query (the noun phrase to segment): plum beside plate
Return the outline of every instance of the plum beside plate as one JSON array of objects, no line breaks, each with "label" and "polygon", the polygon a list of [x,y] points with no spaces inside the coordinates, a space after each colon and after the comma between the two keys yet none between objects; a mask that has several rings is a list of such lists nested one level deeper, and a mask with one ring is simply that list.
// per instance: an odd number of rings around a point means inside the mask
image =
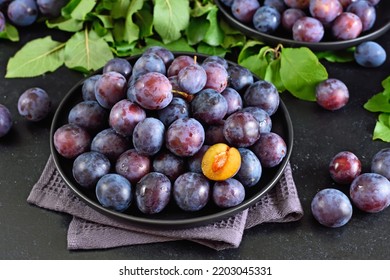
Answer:
[{"label": "plum beside plate", "polygon": [[[145,226],[156,227],[177,228],[198,226],[221,220],[244,210],[253,205],[258,201],[270,190],[276,185],[282,175],[291,155],[293,143],[293,129],[291,120],[285,104],[281,101],[279,108],[272,117],[273,121],[273,130],[285,139],[288,149],[287,154],[281,163],[276,167],[263,170],[263,174],[257,186],[252,187],[247,190],[247,195],[244,201],[240,204],[234,207],[226,209],[220,208],[216,206],[212,203],[208,203],[202,210],[194,212],[185,212],[172,202],[160,213],[151,215],[145,214],[138,210],[134,202],[125,212],[118,212],[102,207],[98,202],[95,194],[93,190],[86,189],[77,184],[72,175],[72,166],[73,160],[67,159],[59,155],[54,146],[53,141],[53,136],[57,128],[67,123],[68,113],[74,105],[82,101],[82,84],[86,78],[79,82],[69,91],[61,102],[54,116],[51,127],[50,140],[51,153],[58,171],[66,183],[77,196],[88,205],[103,214],[120,221],[135,223]],[[191,53],[174,53],[175,57],[182,55],[197,56],[199,63],[208,57],[207,56]],[[129,57],[129,62],[133,65],[139,56]],[[93,74],[102,73],[100,70]]]},{"label": "plum beside plate", "polygon": [[257,31],[252,24],[246,24],[242,23],[233,17],[229,7],[225,6],[220,0],[213,0],[218,7],[223,18],[234,28],[240,31],[244,34],[252,38],[257,39],[269,45],[274,46],[281,44],[286,47],[307,47],[314,51],[340,50],[355,46],[363,42],[376,39],[385,34],[390,28],[390,1],[381,1],[377,6],[377,18],[375,24],[369,31],[363,32],[360,36],[355,39],[339,41],[333,39],[326,35],[323,40],[317,43],[300,42],[292,40],[292,35],[285,31],[280,27],[275,33],[269,34]]}]

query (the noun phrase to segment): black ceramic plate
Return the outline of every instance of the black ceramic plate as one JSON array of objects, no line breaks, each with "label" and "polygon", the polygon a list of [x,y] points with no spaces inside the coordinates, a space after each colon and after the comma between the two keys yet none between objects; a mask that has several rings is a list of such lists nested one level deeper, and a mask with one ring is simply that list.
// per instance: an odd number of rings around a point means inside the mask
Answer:
[{"label": "black ceramic plate", "polygon": [[[293,129],[291,120],[285,104],[281,101],[280,105],[276,113],[272,116],[273,126],[272,130],[280,135],[284,138],[288,148],[287,154],[281,163],[276,168],[263,168],[262,178],[257,186],[247,189],[246,198],[241,204],[235,207],[227,209],[222,209],[215,206],[210,202],[203,210],[196,212],[185,212],[181,210],[172,202],[161,213],[153,215],[145,215],[138,210],[134,202],[127,211],[121,213],[104,208],[99,204],[93,191],[86,190],[77,184],[72,175],[72,167],[73,161],[60,156],[54,147],[53,140],[53,136],[57,128],[67,123],[68,114],[72,107],[83,99],[81,89],[84,80],[80,80],[67,94],[60,104],[54,116],[52,123],[50,137],[50,147],[57,169],[67,184],[76,195],[87,204],[98,211],[115,219],[141,224],[147,226],[161,227],[165,226],[171,228],[198,226],[204,224],[223,219],[247,208],[254,204],[275,185],[280,178],[288,162],[292,151],[293,141]],[[130,62],[133,66],[138,56],[129,58]],[[202,55],[197,55],[198,61],[202,61],[207,57]],[[194,53],[175,53],[175,56],[184,54],[194,56]]]},{"label": "black ceramic plate", "polygon": [[377,11],[377,16],[375,24],[372,29],[363,33],[356,39],[340,41],[336,41],[329,36],[330,35],[324,37],[323,41],[316,43],[298,42],[293,40],[291,34],[279,28],[274,34],[268,34],[257,31],[252,24],[244,24],[234,18],[229,7],[225,6],[220,0],[214,0],[220,11],[222,16],[230,25],[244,34],[252,38],[257,39],[269,45],[274,46],[281,44],[286,47],[307,47],[314,51],[339,50],[345,49],[366,41],[374,40],[387,32],[390,28],[390,1],[386,0],[382,0],[377,6],[376,13]]}]

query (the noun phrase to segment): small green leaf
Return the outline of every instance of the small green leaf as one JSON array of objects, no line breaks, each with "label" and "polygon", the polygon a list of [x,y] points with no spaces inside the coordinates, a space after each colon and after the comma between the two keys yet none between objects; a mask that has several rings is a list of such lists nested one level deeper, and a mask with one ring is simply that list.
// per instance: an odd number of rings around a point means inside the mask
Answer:
[{"label": "small green leaf", "polygon": [[133,55],[134,55],[135,45],[136,47],[136,42],[134,42],[130,44],[124,43],[119,43],[115,44],[112,50],[116,56],[121,57],[127,57]]},{"label": "small green leaf", "polygon": [[364,104],[364,108],[369,111],[372,112],[381,112],[390,113],[390,76],[388,77],[382,81],[382,85],[384,89],[383,91],[378,93],[373,96]]},{"label": "small green leaf", "polygon": [[83,21],[86,17],[88,13],[92,11],[96,4],[96,0],[72,0],[64,7],[63,7],[61,11],[64,18],[74,18],[72,19]]},{"label": "small green leaf", "polygon": [[130,0],[117,0],[113,2],[111,10],[111,15],[113,19],[126,18],[127,12],[130,4]]},{"label": "small green leaf", "polygon": [[382,85],[385,90],[390,92],[390,76],[387,77],[387,78],[383,80],[381,84],[382,84]]},{"label": "small green leaf", "polygon": [[196,1],[191,1],[195,3],[194,4],[193,8],[191,10],[191,14],[190,12],[191,17],[199,17],[207,14],[212,10],[216,8],[216,5],[211,2],[207,1],[204,3],[202,3],[206,1],[194,0]]},{"label": "small green leaf", "polygon": [[124,36],[123,38],[127,43],[131,43],[139,39],[139,28],[133,21],[133,16],[137,11],[141,10],[144,2],[144,0],[132,0],[128,8],[126,17],[125,22]]},{"label": "small green leaf", "polygon": [[334,63],[338,62],[339,63],[349,62],[354,61],[354,48],[349,48],[349,49],[337,51],[327,51],[317,52],[315,53],[319,60],[320,59],[324,59],[330,62]]},{"label": "small green leaf", "polygon": [[285,89],[285,87],[281,79],[280,74],[281,60],[279,59],[275,59],[270,62],[267,67],[266,70],[264,78],[264,80],[268,81],[275,85],[279,92],[283,92]]},{"label": "small green leaf", "polygon": [[386,142],[390,142],[390,114],[386,113],[383,113],[379,115],[378,120],[374,129],[373,136],[373,140],[378,140],[378,139]]},{"label": "small green leaf", "polygon": [[304,46],[300,48],[283,48],[281,52],[281,58],[280,77],[285,87],[291,94],[300,99],[310,101],[315,101],[315,88],[318,83],[327,79],[329,77],[325,67],[320,63],[318,59],[312,51]]},{"label": "small green leaf", "polygon": [[67,42],[65,46],[65,54],[64,52],[65,65],[69,68],[77,70],[86,73],[92,70],[96,70],[102,67],[109,60],[113,58],[113,55],[107,43],[103,38],[98,36],[95,31],[84,29],[86,30],[75,33]]},{"label": "small green leaf", "polygon": [[169,43],[178,40],[181,36],[181,31],[185,30],[189,24],[190,12],[189,4],[189,0],[155,0],[154,11],[154,25],[155,29],[162,39],[164,43]]},{"label": "small green leaf", "polygon": [[111,17],[107,15],[100,14],[94,13],[90,13],[90,16],[92,16],[98,19],[101,24],[104,28],[113,28],[113,21],[112,17]]},{"label": "small green leaf", "polygon": [[[247,68],[257,76],[262,79],[264,79],[269,63],[266,57],[266,52],[272,48],[268,46],[263,46],[257,53],[253,54],[250,54],[253,52],[246,51],[245,55],[246,56],[242,55],[240,61],[239,59],[239,64],[244,67]],[[259,46],[256,44],[252,45],[255,46]]]},{"label": "small green leaf", "polygon": [[220,26],[224,34],[224,39],[222,43],[221,44],[222,47],[228,50],[229,50],[236,47],[244,47],[247,40],[246,36],[237,30],[229,26],[224,20],[220,20],[219,22],[219,26]]},{"label": "small green leaf", "polygon": [[219,56],[223,57],[226,55],[226,51],[224,48],[220,47],[211,46],[203,42],[199,44],[197,48],[197,52],[200,53],[208,55]]},{"label": "small green leaf", "polygon": [[152,46],[161,46],[166,48],[171,51],[193,52],[195,52],[195,49],[191,47],[185,39],[186,38],[181,38],[168,44],[165,44],[159,41],[149,38],[148,38],[145,40],[146,44],[146,48]]},{"label": "small green leaf", "polygon": [[43,38],[32,40],[25,45],[8,61],[7,68],[6,78],[21,78],[38,76],[47,72],[52,72],[59,68],[64,62],[64,49],[65,43],[55,41],[49,36]]},{"label": "small green leaf", "polygon": [[49,28],[57,28],[63,31],[72,32],[77,32],[83,29],[83,21],[71,18],[58,17],[60,18],[51,19],[46,21],[46,26]]},{"label": "small green leaf", "polygon": [[250,57],[253,57],[254,55],[258,55],[260,50],[264,45],[264,43],[254,40],[248,40],[240,52],[238,56],[238,63],[241,64],[242,62]]},{"label": "small green leaf", "polygon": [[390,113],[390,91],[384,91],[379,93],[370,98],[364,105],[365,109],[371,112],[383,112]]},{"label": "small green leaf", "polygon": [[210,25],[206,18],[204,17],[195,17],[197,18],[192,18],[186,31],[187,38],[190,45],[194,45],[197,44],[203,40]]},{"label": "small green leaf", "polygon": [[203,41],[211,46],[217,47],[217,46],[221,45],[224,39],[224,34],[218,22],[218,15],[217,17],[218,10],[216,6],[214,8],[210,10],[206,17],[210,24],[210,25],[206,33]]},{"label": "small green leaf", "polygon": [[5,29],[1,32],[0,33],[0,38],[5,39],[7,39],[13,42],[15,42],[19,41],[19,34],[17,28],[7,22],[5,24]]},{"label": "small green leaf", "polygon": [[135,17],[134,21],[137,26],[139,26],[140,31],[139,32],[139,37],[142,39],[153,35],[153,19],[152,8],[146,3],[145,3],[142,9],[135,13]]}]

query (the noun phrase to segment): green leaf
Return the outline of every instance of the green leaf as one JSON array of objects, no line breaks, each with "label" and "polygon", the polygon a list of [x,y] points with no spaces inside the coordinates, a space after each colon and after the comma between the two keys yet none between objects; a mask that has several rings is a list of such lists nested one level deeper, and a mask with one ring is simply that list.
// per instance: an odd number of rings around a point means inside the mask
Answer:
[{"label": "green leaf", "polygon": [[229,50],[236,47],[241,47],[245,46],[247,40],[246,36],[242,34],[242,33],[228,25],[224,20],[220,20],[219,22],[219,26],[220,26],[224,34],[224,39],[222,43],[221,44],[222,47],[228,50]]},{"label": "green leaf", "polygon": [[92,70],[96,70],[102,67],[109,60],[113,58],[113,55],[107,43],[103,38],[98,36],[95,31],[84,29],[86,30],[75,33],[67,42],[65,46],[65,50],[64,54],[65,64],[68,68],[74,69],[86,73]]},{"label": "green leaf", "polygon": [[145,40],[146,44],[146,48],[152,46],[161,46],[166,48],[171,51],[175,51],[180,52],[178,51],[187,52],[195,52],[195,49],[191,47],[185,39],[186,38],[181,38],[168,44],[165,44],[161,42],[154,39],[148,38]]},{"label": "green leaf", "polygon": [[146,3],[145,2],[143,8],[136,13],[135,12],[135,17],[134,21],[137,26],[139,26],[140,31],[139,32],[139,37],[142,39],[153,35],[153,19],[152,8]]},{"label": "green leaf", "polygon": [[61,11],[64,18],[71,18],[77,20],[84,21],[88,13],[92,11],[96,4],[96,0],[72,0],[64,7],[63,7]]},{"label": "green leaf", "polygon": [[216,8],[211,9],[207,15],[207,20],[209,21],[210,25],[206,33],[203,41],[211,46],[215,47],[221,45],[224,39],[224,34],[218,23],[218,18],[217,14],[218,10],[216,6],[214,7]]},{"label": "green leaf", "polygon": [[55,41],[49,36],[37,39],[31,41],[26,44],[8,61],[7,68],[6,78],[22,78],[38,76],[47,72],[52,72],[59,68],[64,62],[64,48],[65,44],[60,42]]},{"label": "green leaf", "polygon": [[5,24],[5,29],[1,32],[0,33],[0,38],[5,39],[7,39],[13,42],[15,42],[19,41],[19,34],[17,28],[7,22]]},{"label": "green leaf", "polygon": [[141,10],[144,3],[144,0],[133,0],[128,7],[125,23],[124,35],[123,39],[128,43],[131,43],[139,39],[139,28],[133,21],[133,16],[137,11]]},{"label": "green leaf", "polygon": [[390,113],[390,90],[388,91],[384,91],[379,93],[370,98],[364,105],[365,109],[371,112],[383,112]]},{"label": "green leaf", "polygon": [[133,55],[135,50],[136,42],[134,42],[130,44],[125,43],[121,43],[115,44],[115,45],[112,49],[112,50],[116,56],[121,57],[127,57]]},{"label": "green leaf", "polygon": [[197,48],[197,52],[200,53],[208,55],[219,56],[223,57],[226,55],[226,51],[224,48],[220,47],[211,46],[203,42],[199,44]]},{"label": "green leaf", "polygon": [[268,81],[275,85],[279,92],[283,92],[285,89],[285,87],[281,79],[280,73],[281,61],[280,59],[274,59],[276,60],[272,60],[268,65],[265,73],[264,80]]},{"label": "green leaf", "polygon": [[98,19],[101,24],[104,28],[113,28],[113,21],[112,17],[111,17],[107,15],[100,14],[94,13],[90,13],[90,16],[92,16]]},{"label": "green leaf", "polygon": [[387,91],[390,91],[390,76],[388,77],[384,80],[383,80],[381,84],[382,84],[383,88]]},{"label": "green leaf", "polygon": [[324,59],[330,62],[334,63],[338,62],[339,63],[349,62],[354,61],[354,48],[349,48],[349,49],[337,51],[327,51],[317,52],[315,53],[319,60],[320,59]]},{"label": "green leaf", "polygon": [[370,98],[364,105],[365,109],[371,112],[381,112],[390,113],[390,76],[381,82],[384,89],[382,92],[378,93]]},{"label": "green leaf", "polygon": [[111,9],[111,15],[113,19],[126,18],[128,9],[130,4],[130,0],[117,0],[113,2]]},{"label": "green leaf", "polygon": [[206,18],[204,17],[197,17],[191,19],[188,28],[186,29],[186,33],[189,44],[192,45],[198,44],[200,42],[204,39],[207,31],[210,25]]},{"label": "green leaf", "polygon": [[196,0],[191,2],[194,2],[194,7],[192,8],[190,13],[191,17],[199,17],[207,14],[212,10],[216,8],[216,6],[212,1],[204,4],[205,1]]},{"label": "green leaf", "polygon": [[373,136],[373,140],[382,140],[386,142],[390,142],[390,114],[386,113],[383,113],[379,115],[378,120],[374,129]]},{"label": "green leaf", "polygon": [[[240,53],[241,57],[239,55],[239,64],[244,67],[247,68],[257,76],[263,80],[266,75],[266,73],[269,63],[266,56],[266,52],[272,48],[268,46],[263,46],[257,53],[251,54],[253,53],[248,51],[248,48],[242,51],[246,51],[245,55]],[[253,42],[248,45],[257,46],[259,45],[255,42],[251,41]]]},{"label": "green leaf", "polygon": [[163,43],[169,43],[178,40],[181,36],[181,31],[185,30],[189,24],[190,12],[189,4],[189,0],[155,0],[154,11],[154,22],[153,22],[155,29],[162,39]]},{"label": "green leaf", "polygon": [[264,43],[254,40],[248,40],[240,52],[238,56],[238,63],[241,64],[242,62],[250,57],[253,57],[254,55],[258,55],[260,50],[264,45]]},{"label": "green leaf", "polygon": [[49,28],[57,28],[64,31],[71,32],[77,32],[83,29],[83,21],[71,18],[58,17],[60,18],[51,19],[46,21],[46,26]]},{"label": "green leaf", "polygon": [[283,48],[281,52],[281,58],[280,77],[285,87],[291,94],[300,99],[310,101],[315,101],[315,88],[318,83],[327,79],[329,77],[325,67],[320,63],[318,59],[312,51],[304,46],[300,48]]}]

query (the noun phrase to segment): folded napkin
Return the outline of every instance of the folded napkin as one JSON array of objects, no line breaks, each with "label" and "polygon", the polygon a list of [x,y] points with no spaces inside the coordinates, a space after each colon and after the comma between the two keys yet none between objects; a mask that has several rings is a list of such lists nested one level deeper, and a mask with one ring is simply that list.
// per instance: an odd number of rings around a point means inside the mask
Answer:
[{"label": "folded napkin", "polygon": [[140,244],[181,240],[189,240],[219,250],[230,248],[237,248],[241,242],[244,230],[263,223],[270,222],[278,223],[296,221],[303,217],[303,212],[292,175],[291,166],[288,164],[283,175],[277,185],[252,207],[226,219],[208,225],[190,228],[170,230],[166,229],[155,229],[116,220],[102,214],[91,208],[78,198],[64,182],[56,168],[52,157],[50,156],[42,174],[38,181],[33,187],[27,199],[28,202],[37,206],[56,211],[67,213],[73,216],[68,229],[67,244],[69,250],[86,249],[99,249]]}]

